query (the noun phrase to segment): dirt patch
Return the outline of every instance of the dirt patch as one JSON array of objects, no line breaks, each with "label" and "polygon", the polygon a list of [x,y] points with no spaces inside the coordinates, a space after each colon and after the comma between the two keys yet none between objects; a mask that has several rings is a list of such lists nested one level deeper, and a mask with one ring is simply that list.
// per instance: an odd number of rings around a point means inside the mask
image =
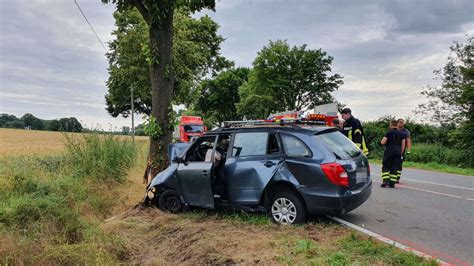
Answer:
[{"label": "dirt patch", "polygon": [[[226,264],[275,264],[282,263],[281,258],[289,256],[296,257],[292,254],[296,242],[303,239],[310,239],[321,245],[326,245],[348,233],[346,229],[337,225],[326,222],[317,221],[303,226],[283,226],[270,223],[266,224],[248,224],[221,214],[201,212],[195,213],[186,213],[177,215],[164,213],[154,208],[141,208],[137,206],[119,216],[104,223],[103,229],[126,239],[125,243],[134,243],[133,246],[128,246],[130,253],[125,262],[136,264]],[[305,262],[302,257],[300,263]]]}]

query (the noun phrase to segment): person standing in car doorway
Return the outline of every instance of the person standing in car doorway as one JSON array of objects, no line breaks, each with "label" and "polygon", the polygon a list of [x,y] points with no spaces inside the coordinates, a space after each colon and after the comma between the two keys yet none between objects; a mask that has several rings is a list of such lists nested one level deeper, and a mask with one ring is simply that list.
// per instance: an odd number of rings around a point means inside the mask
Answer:
[{"label": "person standing in car doorway", "polygon": [[368,155],[369,151],[365,141],[365,137],[363,129],[361,123],[357,118],[353,117],[350,108],[344,108],[341,113],[342,118],[345,121],[343,125],[342,132],[345,136],[349,138],[354,144],[360,148],[365,155]]},{"label": "person standing in car doorway", "polygon": [[396,121],[398,121],[397,127],[404,135],[405,133],[405,138],[406,144],[405,149],[402,150],[402,160],[400,164],[400,166],[397,172],[397,179],[396,183],[399,183],[402,171],[402,167],[403,163],[406,158],[406,156],[410,154],[411,148],[411,135],[410,131],[406,128],[403,126],[405,126],[405,122],[404,119],[400,118]]},{"label": "person standing in car doorway", "polygon": [[382,139],[380,143],[386,146],[385,148],[382,165],[382,181],[381,187],[388,187],[394,188],[397,180],[397,173],[400,168],[402,161],[402,152],[405,148],[405,137],[407,136],[398,129],[398,120],[392,120],[390,124],[390,128]]}]

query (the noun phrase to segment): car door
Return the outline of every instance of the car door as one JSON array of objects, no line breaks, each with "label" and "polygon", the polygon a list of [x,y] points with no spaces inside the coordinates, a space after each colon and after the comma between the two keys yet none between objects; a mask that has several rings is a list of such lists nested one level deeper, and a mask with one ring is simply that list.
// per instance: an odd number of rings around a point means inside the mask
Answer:
[{"label": "car door", "polygon": [[282,159],[281,146],[275,133],[266,131],[255,132],[239,132],[234,134],[230,153],[226,161],[225,168],[227,179],[227,191],[229,200],[234,203],[245,204],[258,204],[260,200],[263,190],[276,171]]},{"label": "car door", "polygon": [[[214,201],[211,184],[211,174],[213,166],[212,160],[214,156],[217,136],[205,136],[200,138],[199,138],[186,154],[184,159],[184,163],[180,163],[177,170],[179,186],[184,199],[186,203],[192,206],[195,206],[207,208],[214,208]],[[206,150],[212,150],[211,156],[206,156]]]}]

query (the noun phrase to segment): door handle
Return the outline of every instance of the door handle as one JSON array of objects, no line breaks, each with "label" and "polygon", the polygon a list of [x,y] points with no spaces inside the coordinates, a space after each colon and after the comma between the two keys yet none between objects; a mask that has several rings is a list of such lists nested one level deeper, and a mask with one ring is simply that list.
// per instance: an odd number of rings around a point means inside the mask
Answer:
[{"label": "door handle", "polygon": [[208,171],[207,170],[203,170],[201,174],[204,176],[207,176],[208,175]]},{"label": "door handle", "polygon": [[275,163],[271,161],[268,161],[264,163],[264,166],[269,167],[276,165],[275,164]]}]

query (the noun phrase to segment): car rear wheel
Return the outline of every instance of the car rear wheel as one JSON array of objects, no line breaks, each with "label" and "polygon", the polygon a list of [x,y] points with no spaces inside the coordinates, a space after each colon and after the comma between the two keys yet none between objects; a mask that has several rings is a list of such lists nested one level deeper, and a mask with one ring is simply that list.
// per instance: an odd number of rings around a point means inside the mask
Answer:
[{"label": "car rear wheel", "polygon": [[183,207],[182,203],[178,194],[175,190],[169,189],[167,189],[161,193],[158,199],[158,208],[164,211],[173,213],[177,213],[181,211],[182,211]]},{"label": "car rear wheel", "polygon": [[274,222],[281,224],[297,224],[302,223],[306,221],[306,210],[300,198],[296,193],[288,191],[289,192],[280,192],[275,194],[272,201],[270,212]]}]

